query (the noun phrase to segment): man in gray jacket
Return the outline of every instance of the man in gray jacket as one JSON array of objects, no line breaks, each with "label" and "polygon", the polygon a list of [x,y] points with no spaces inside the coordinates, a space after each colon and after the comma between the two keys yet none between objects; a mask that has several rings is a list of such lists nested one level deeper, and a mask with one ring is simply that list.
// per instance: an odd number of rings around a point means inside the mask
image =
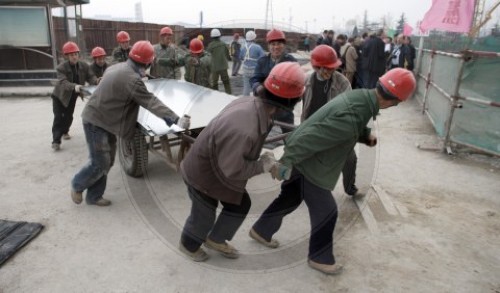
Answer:
[{"label": "man in gray jacket", "polygon": [[52,149],[56,151],[60,150],[61,138],[70,139],[69,130],[72,124],[74,110],[81,86],[87,82],[93,85],[97,84],[97,79],[87,63],[80,61],[79,49],[76,43],[72,42],[68,42],[63,45],[63,51],[64,55],[68,60],[57,67],[57,73],[58,81],[53,91],[52,95],[54,119],[52,129],[53,140],[52,141]]},{"label": "man in gray jacket", "polygon": [[71,184],[71,198],[77,204],[81,204],[83,191],[87,189],[86,200],[87,204],[101,206],[110,205],[110,201],[102,197],[106,188],[107,174],[113,164],[116,151],[116,135],[128,140],[133,138],[136,128],[136,123],[140,105],[147,109],[157,116],[164,119],[169,126],[175,123],[184,128],[189,128],[189,120],[185,118],[180,118],[151,93],[147,89],[141,78],[145,76],[145,71],[154,59],[154,48],[148,41],[137,41],[131,49],[128,61],[114,65],[109,68],[84,109],[82,115],[83,125],[89,151],[89,163],[78,172],[74,177]]},{"label": "man in gray jacket", "polygon": [[[284,62],[275,66],[264,83],[264,89],[259,97],[243,97],[232,102],[216,116],[200,134],[181,165],[181,172],[188,189],[188,194],[192,201],[191,212],[185,223],[180,242],[180,250],[194,261],[204,261],[209,257],[201,247],[203,243],[209,248],[217,251],[227,258],[238,258],[238,250],[226,242],[231,240],[244,220],[251,206],[251,200],[245,188],[249,178],[270,170],[275,161],[273,153],[260,154],[266,137],[271,130],[273,114],[286,109],[292,109],[299,100],[304,90],[305,75],[298,63]],[[216,219],[216,210],[220,201],[224,208]]]}]

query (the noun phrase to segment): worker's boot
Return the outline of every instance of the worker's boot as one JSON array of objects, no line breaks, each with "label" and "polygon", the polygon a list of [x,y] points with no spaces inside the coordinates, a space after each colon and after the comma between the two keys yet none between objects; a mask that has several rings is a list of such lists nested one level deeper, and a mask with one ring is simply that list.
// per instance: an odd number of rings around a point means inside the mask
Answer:
[{"label": "worker's boot", "polygon": [[262,237],[252,228],[249,233],[249,236],[253,239],[265,246],[271,248],[275,248],[279,247],[279,243],[277,240],[273,239],[272,239],[269,241],[266,240]]},{"label": "worker's boot", "polygon": [[225,242],[223,243],[217,243],[211,240],[207,237],[205,242],[204,245],[208,248],[215,250],[219,252],[225,257],[229,258],[234,259],[239,257],[239,252],[232,246]]},{"label": "worker's boot", "polygon": [[340,274],[343,270],[343,266],[338,264],[329,265],[325,264],[321,264],[313,261],[309,259],[308,262],[309,267],[310,267],[317,270],[329,275],[335,275]]}]

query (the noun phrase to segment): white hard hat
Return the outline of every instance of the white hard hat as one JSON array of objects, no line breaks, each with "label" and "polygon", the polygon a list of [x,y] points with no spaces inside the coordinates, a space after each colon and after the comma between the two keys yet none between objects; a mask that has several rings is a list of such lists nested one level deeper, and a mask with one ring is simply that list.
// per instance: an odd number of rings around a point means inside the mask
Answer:
[{"label": "white hard hat", "polygon": [[220,37],[221,35],[221,33],[219,29],[212,29],[210,33],[210,35],[212,38],[215,37]]},{"label": "white hard hat", "polygon": [[246,39],[247,41],[251,41],[255,40],[256,36],[255,32],[250,30],[251,31],[246,32]]}]

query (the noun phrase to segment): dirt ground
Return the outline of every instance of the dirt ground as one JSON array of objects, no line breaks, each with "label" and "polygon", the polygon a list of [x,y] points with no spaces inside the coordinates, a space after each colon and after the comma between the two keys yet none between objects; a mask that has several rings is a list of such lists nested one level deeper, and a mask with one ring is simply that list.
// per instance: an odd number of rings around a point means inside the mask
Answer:
[{"label": "dirt ground", "polygon": [[45,225],[43,232],[3,265],[0,269],[0,292],[491,292],[500,293],[500,159],[464,153],[452,156],[436,151],[419,149],[417,145],[432,145],[438,142],[427,118],[421,115],[417,103],[413,101],[382,111],[374,126],[379,139],[378,148],[358,147],[359,160],[358,183],[368,194],[356,202],[342,193],[342,183],[333,191],[339,207],[339,221],[336,228],[334,249],[337,261],[345,265],[345,271],[340,276],[327,276],[308,268],[306,263],[309,220],[304,204],[286,219],[276,237],[281,241],[283,247],[272,251],[261,247],[248,237],[248,231],[258,215],[277,194],[280,185],[264,174],[250,181],[249,188],[253,203],[251,213],[232,242],[242,253],[241,259],[229,260],[209,251],[211,258],[204,264],[192,263],[177,251],[178,234],[189,211],[190,203],[181,177],[155,156],[150,156],[148,174],[144,179],[132,179],[123,174],[118,164],[110,172],[105,196],[114,203],[106,208],[74,204],[69,196],[70,181],[75,172],[86,162],[87,152],[79,116],[84,103],[78,102],[71,134],[74,138],[63,142],[61,151],[56,153],[50,149],[52,112],[50,98],[4,98],[0,100],[1,133],[3,137],[0,144],[0,219],[39,222]]}]

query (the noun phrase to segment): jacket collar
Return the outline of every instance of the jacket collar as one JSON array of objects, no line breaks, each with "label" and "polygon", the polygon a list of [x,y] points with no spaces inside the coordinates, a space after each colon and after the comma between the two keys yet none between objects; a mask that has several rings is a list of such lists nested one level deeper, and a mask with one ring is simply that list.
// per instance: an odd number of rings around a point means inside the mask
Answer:
[{"label": "jacket collar", "polygon": [[253,97],[255,109],[256,109],[259,125],[259,129],[261,134],[265,134],[269,131],[269,127],[271,124],[271,120],[267,112],[265,103],[261,99],[257,97]]},{"label": "jacket collar", "polygon": [[369,91],[369,99],[368,97],[370,112],[371,110],[372,117],[375,122],[377,116],[379,112],[379,106],[375,91],[375,89]]}]

